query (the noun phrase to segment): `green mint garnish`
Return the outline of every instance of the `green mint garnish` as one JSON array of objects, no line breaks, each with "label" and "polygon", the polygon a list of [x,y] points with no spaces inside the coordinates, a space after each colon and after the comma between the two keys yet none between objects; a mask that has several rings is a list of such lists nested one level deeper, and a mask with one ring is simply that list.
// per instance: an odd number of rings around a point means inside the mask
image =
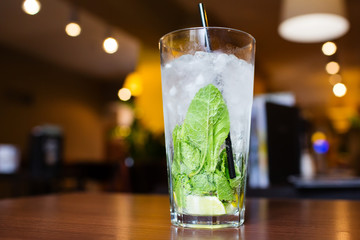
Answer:
[{"label": "green mint garnish", "polygon": [[182,125],[176,125],[172,133],[174,148],[174,153],[172,167],[173,189],[175,193],[177,205],[183,208],[185,196],[189,194],[205,196],[212,195],[217,196],[220,201],[233,201],[236,189],[243,181],[242,175],[235,163],[236,178],[230,179],[229,174],[226,150],[224,148],[224,142],[230,131],[230,123],[228,110],[221,93],[214,85],[209,84],[198,91],[191,102],[184,121]]}]

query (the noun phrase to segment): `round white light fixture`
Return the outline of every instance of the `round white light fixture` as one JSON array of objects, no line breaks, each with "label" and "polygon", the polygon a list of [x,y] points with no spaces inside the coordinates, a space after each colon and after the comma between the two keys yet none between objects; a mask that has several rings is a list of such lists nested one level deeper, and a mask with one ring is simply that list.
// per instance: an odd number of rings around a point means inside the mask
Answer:
[{"label": "round white light fixture", "polygon": [[117,41],[113,38],[111,37],[109,37],[105,39],[103,43],[103,47],[105,51],[106,52],[110,54],[111,54],[115,53],[118,49],[118,45]]},{"label": "round white light fixture", "polygon": [[347,90],[346,86],[342,83],[338,83],[334,85],[333,88],[333,92],[336,97],[342,97],[346,94]]},{"label": "round white light fixture", "polygon": [[72,37],[76,37],[80,35],[81,31],[81,28],[79,24],[74,22],[70,22],[70,23],[66,25],[65,30],[65,31],[68,35]]},{"label": "round white light fixture", "polygon": [[337,47],[335,43],[331,42],[327,42],[322,45],[322,51],[324,55],[329,56],[330,56],[336,53],[337,49]]},{"label": "round white light fixture", "polygon": [[345,5],[343,0],[313,0],[309,1],[299,0],[283,0],[282,15],[282,20],[278,28],[278,32],[284,39],[295,42],[307,43],[322,42],[338,38],[344,35],[349,30],[349,22],[345,16]]},{"label": "round white light fixture", "polygon": [[334,61],[330,61],[332,62],[327,63],[326,68],[326,70],[328,74],[337,74],[340,70],[340,65],[336,62]]},{"label": "round white light fixture", "polygon": [[34,15],[38,13],[40,11],[41,7],[41,5],[39,1],[37,0],[25,0],[23,3],[22,8],[24,12],[30,15]]},{"label": "round white light fixture", "polygon": [[118,96],[120,100],[124,101],[128,101],[131,97],[131,91],[129,89],[125,88],[121,88],[118,92]]}]

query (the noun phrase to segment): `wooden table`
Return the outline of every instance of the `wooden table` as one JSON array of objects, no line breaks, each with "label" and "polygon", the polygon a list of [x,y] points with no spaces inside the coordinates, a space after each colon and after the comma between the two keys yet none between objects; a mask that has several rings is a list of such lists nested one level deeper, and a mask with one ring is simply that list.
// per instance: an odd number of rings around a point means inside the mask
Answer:
[{"label": "wooden table", "polygon": [[57,195],[4,200],[0,200],[0,239],[36,239],[41,240],[64,239],[102,239],[207,239],[240,239],[244,240],[261,239],[274,239],[278,240],[285,239],[304,239],[349,240],[360,239],[360,201],[341,201],[297,200],[247,199],[247,208],[245,225],[236,229],[202,230],[178,228],[170,225],[168,196],[158,195],[104,194],[64,194]]}]

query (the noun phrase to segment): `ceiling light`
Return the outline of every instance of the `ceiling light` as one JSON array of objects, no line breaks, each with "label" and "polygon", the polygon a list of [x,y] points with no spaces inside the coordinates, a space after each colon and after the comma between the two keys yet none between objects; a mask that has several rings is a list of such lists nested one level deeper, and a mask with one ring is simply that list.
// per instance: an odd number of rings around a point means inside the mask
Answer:
[{"label": "ceiling light", "polygon": [[334,61],[330,61],[332,62],[327,63],[326,68],[327,73],[330,74],[336,74],[338,73],[340,69],[340,65],[336,62]]},{"label": "ceiling light", "polygon": [[111,37],[109,37],[105,39],[103,43],[103,47],[105,51],[106,52],[110,54],[111,54],[115,53],[118,49],[118,45],[117,41],[113,38]]},{"label": "ceiling light", "polygon": [[80,35],[81,31],[81,28],[79,24],[75,22],[71,22],[66,25],[65,30],[68,35],[72,37],[76,37]]},{"label": "ceiling light", "polygon": [[328,42],[324,43],[322,47],[322,51],[324,54],[325,55],[329,56],[333,55],[337,51],[337,47],[335,43],[331,42]]},{"label": "ceiling light", "polygon": [[339,83],[335,84],[333,88],[333,92],[336,97],[342,97],[346,94],[347,90],[346,86],[342,83]]},{"label": "ceiling light", "polygon": [[118,92],[118,96],[120,100],[124,101],[128,101],[131,97],[131,91],[129,89],[125,88],[121,88]]},{"label": "ceiling light", "polygon": [[345,5],[344,0],[298,0],[283,0],[281,22],[278,28],[279,35],[287,40],[297,42],[305,43],[322,42],[341,37],[349,30],[349,22],[345,16]]},{"label": "ceiling light", "polygon": [[34,15],[38,13],[40,11],[41,5],[39,1],[37,0],[25,0],[23,3],[22,8],[24,12],[30,15]]}]

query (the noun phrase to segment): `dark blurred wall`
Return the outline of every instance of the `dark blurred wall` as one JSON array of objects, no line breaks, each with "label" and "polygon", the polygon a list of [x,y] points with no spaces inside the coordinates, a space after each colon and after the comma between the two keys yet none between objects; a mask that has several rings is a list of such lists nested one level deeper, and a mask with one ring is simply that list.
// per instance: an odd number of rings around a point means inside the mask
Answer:
[{"label": "dark blurred wall", "polygon": [[0,143],[9,143],[18,145],[26,158],[27,153],[29,136],[31,130],[34,126],[44,124],[52,124],[59,125],[64,130],[64,162],[70,162],[79,159],[84,159],[96,161],[103,159],[104,151],[104,122],[102,118],[105,102],[100,82],[92,79],[55,66],[44,61],[38,60],[16,51],[0,47]]}]

